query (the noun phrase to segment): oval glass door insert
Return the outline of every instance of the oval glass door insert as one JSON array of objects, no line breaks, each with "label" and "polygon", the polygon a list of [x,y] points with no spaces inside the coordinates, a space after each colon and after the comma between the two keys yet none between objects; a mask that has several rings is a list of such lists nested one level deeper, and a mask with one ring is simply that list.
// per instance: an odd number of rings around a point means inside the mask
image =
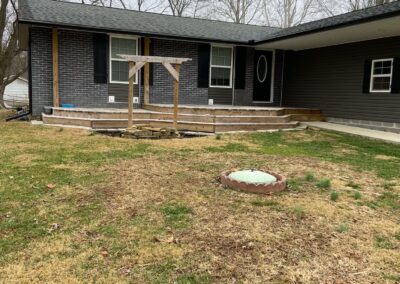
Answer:
[{"label": "oval glass door insert", "polygon": [[268,65],[266,57],[263,55],[261,55],[258,60],[257,67],[257,77],[259,82],[262,83],[266,80],[267,76],[268,69]]}]

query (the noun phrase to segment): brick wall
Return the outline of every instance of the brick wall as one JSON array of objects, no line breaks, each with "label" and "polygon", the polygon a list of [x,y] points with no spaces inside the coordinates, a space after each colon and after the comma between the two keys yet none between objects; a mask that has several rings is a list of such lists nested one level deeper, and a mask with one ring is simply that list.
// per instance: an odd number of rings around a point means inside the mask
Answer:
[{"label": "brick wall", "polygon": [[108,103],[108,88],[107,84],[98,84],[94,83],[93,41],[93,34],[84,32],[66,31],[62,30],[59,35],[59,69],[60,103],[70,103],[80,107],[105,107]]},{"label": "brick wall", "polygon": [[51,31],[47,29],[31,29],[31,50],[32,86],[32,116],[39,116],[42,112],[44,106],[52,106],[52,52],[52,44]]},{"label": "brick wall", "polygon": [[[180,104],[208,104],[208,88],[197,88],[197,83],[198,59],[197,55],[198,51],[198,43],[156,39],[152,39],[154,44],[154,56],[161,56],[191,58],[192,61],[184,63],[181,68],[180,87]],[[153,83],[150,95],[150,103],[173,103],[173,81],[172,77],[162,64],[154,64]]]}]

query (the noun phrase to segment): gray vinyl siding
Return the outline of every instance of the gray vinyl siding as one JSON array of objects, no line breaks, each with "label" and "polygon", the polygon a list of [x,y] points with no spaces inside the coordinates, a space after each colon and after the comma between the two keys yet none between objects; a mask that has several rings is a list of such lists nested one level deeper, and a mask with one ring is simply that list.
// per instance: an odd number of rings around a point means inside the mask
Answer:
[{"label": "gray vinyl siding", "polygon": [[320,108],[326,117],[332,117],[373,121],[400,122],[400,94],[374,93],[366,94],[362,93],[365,60],[370,59],[390,58],[400,56],[400,37],[388,38],[316,49],[286,53],[284,97],[283,101],[285,106]]}]

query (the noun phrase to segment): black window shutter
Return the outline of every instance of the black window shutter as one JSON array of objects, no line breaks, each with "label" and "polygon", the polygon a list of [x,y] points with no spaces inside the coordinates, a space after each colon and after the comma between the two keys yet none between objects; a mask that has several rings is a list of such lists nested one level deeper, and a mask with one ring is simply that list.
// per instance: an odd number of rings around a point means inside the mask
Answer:
[{"label": "black window shutter", "polygon": [[235,66],[235,89],[245,89],[246,69],[247,49],[246,47],[236,47]]},{"label": "black window shutter", "polygon": [[399,57],[395,57],[393,63],[393,75],[392,80],[391,93],[400,93],[400,59]]},{"label": "black window shutter", "polygon": [[209,86],[209,75],[210,69],[209,71],[210,61],[210,45],[208,44],[199,44],[198,47],[198,88],[208,88]]},{"label": "black window shutter", "polygon": [[94,67],[94,82],[102,84],[107,83],[107,44],[108,36],[105,34],[94,34],[93,37],[93,45]]},{"label": "black window shutter", "polygon": [[365,61],[364,66],[364,73],[363,84],[363,88],[362,86],[363,93],[370,93],[370,83],[371,75],[372,61],[373,60],[369,59]]},{"label": "black window shutter", "polygon": [[[150,64],[149,79],[149,85],[152,86],[153,84],[153,65],[155,64]],[[154,55],[154,41],[152,40],[150,40],[150,55]],[[144,55],[144,38],[141,38],[140,42],[141,44],[141,54]],[[141,71],[141,85],[144,85],[144,68],[142,68]]]}]

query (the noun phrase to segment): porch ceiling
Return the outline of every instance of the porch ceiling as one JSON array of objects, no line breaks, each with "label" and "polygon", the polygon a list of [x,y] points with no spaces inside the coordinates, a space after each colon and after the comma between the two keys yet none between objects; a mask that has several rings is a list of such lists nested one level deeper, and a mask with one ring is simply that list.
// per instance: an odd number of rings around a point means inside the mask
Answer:
[{"label": "porch ceiling", "polygon": [[324,31],[311,33],[274,41],[264,43],[257,45],[257,48],[282,49],[289,50],[301,50],[321,47],[368,40],[386,37],[400,36],[400,31],[399,26],[400,20],[400,16],[394,16],[396,17],[387,18],[359,24],[355,25],[342,27]]}]

